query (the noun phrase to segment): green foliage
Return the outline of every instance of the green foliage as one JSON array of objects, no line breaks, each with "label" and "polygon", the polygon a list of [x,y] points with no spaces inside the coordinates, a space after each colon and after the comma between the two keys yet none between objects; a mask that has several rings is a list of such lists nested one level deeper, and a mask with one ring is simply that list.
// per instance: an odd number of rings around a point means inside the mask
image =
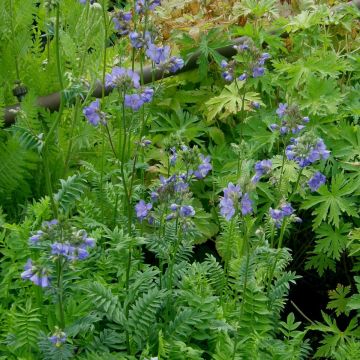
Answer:
[{"label": "green foliage", "polygon": [[[257,360],[325,358],[329,359],[360,359],[360,277],[354,276],[360,269],[359,191],[360,137],[359,115],[360,43],[358,27],[359,10],[354,5],[309,1],[190,1],[169,0],[145,15],[133,10],[133,2],[109,1],[82,4],[77,0],[4,0],[0,2],[0,321],[0,360],[75,359],[97,360],[174,359]],[[132,48],[128,34],[122,35],[114,28],[122,10],[132,12],[128,32],[151,33],[151,40],[158,48],[173,45],[171,55],[181,54],[186,64],[197,62],[197,68],[168,77],[166,61],[158,64],[150,60],[148,42],[140,49]],[[329,294],[328,305],[314,303],[314,314],[326,306],[323,322],[307,319],[301,324],[299,314],[287,313],[291,302],[303,310],[298,291],[307,294],[308,270],[314,268],[321,277],[330,270],[336,289],[325,283],[316,284],[320,295]],[[139,90],[125,84],[101,93],[100,86],[115,66],[138,70],[142,81]],[[290,160],[292,139],[310,132],[323,140],[330,154],[328,159],[318,142],[301,151],[312,156],[305,168]],[[5,129],[4,107],[18,102],[13,91],[23,85],[28,90],[16,111],[16,123]],[[141,94],[147,86],[154,90],[152,101],[132,110],[123,96]],[[218,49],[231,44],[230,37],[244,36],[227,65],[221,64],[227,51]],[[326,183],[312,190],[309,181],[318,170],[326,176]],[[57,101],[61,85],[61,108],[43,108],[48,93]],[[291,292],[300,272],[306,279],[304,288]],[[99,109],[89,118],[94,88],[98,98]],[[226,70],[236,79],[228,84],[220,74]],[[37,285],[39,277],[49,276],[49,284]],[[264,76],[253,76],[255,67],[261,73],[264,66]],[[98,114],[102,119],[96,127],[92,122]],[[148,67],[155,71],[147,75],[141,72]],[[245,71],[247,79],[235,80]],[[288,106],[286,111],[278,108],[280,103]],[[262,166],[268,158],[272,166]]]},{"label": "green foliage", "polygon": [[325,323],[317,322],[313,325],[309,326],[309,330],[316,330],[324,333],[323,339],[321,341],[321,345],[316,352],[315,355],[316,358],[322,357],[335,358],[335,354],[339,351],[344,351],[344,346],[346,347],[354,341],[358,341],[360,334],[360,330],[357,325],[357,321],[354,317],[348,325],[345,330],[340,330],[337,325],[335,320],[333,320],[330,316],[323,312],[322,313]]},{"label": "green foliage", "polygon": [[125,321],[122,307],[118,297],[112,294],[111,290],[102,284],[98,282],[93,282],[95,283],[88,284],[85,289],[88,295],[90,300],[94,304],[95,308],[103,314],[103,316],[106,316],[108,320],[113,321],[122,325]]},{"label": "green foliage", "polygon": [[69,212],[75,206],[75,202],[80,199],[84,192],[86,188],[86,180],[80,175],[72,175],[74,176],[69,176],[66,180],[60,179],[61,187],[57,193],[53,195],[55,200],[61,209],[65,212]]},{"label": "green foliage", "polygon": [[312,212],[316,216],[314,220],[313,226],[316,227],[320,225],[322,221],[328,220],[338,229],[340,225],[340,215],[343,213],[356,217],[358,216],[354,206],[354,200],[347,195],[351,195],[358,189],[359,183],[359,179],[349,179],[347,180],[343,174],[338,174],[333,177],[330,190],[324,186],[319,189],[319,196],[310,196],[304,203],[302,207],[308,209],[317,205],[317,208]]},{"label": "green foliage", "polygon": [[221,62],[222,58],[216,50],[229,44],[229,41],[219,29],[214,28],[207,32],[202,34],[197,42],[189,36],[183,33],[183,37],[181,41],[183,48],[183,54],[189,58],[195,53],[199,55],[197,62],[199,66],[199,78],[204,80],[207,76],[208,71],[209,59],[214,61],[219,64]]},{"label": "green foliage", "polygon": [[161,290],[156,289],[152,289],[140,296],[129,310],[128,316],[127,325],[134,340],[140,348],[149,337],[149,333],[154,325],[156,319],[157,313],[162,305],[166,292]]},{"label": "green foliage", "polygon": [[244,110],[248,111],[252,109],[251,104],[253,102],[257,102],[261,105],[262,103],[258,93],[252,92],[247,91],[245,94],[241,94],[241,88],[244,86],[242,82],[235,81],[229,85],[226,85],[222,91],[219,96],[212,98],[206,102],[207,112],[207,123],[213,123],[217,117],[222,121],[226,122],[228,117],[231,115],[235,115],[239,113]]},{"label": "green foliage", "polygon": [[12,308],[9,314],[8,323],[9,332],[6,341],[7,345],[14,355],[16,354],[19,356],[25,355],[28,353],[32,353],[36,348],[41,327],[41,320],[38,308],[33,308],[30,299],[25,303],[25,308],[19,305]]}]

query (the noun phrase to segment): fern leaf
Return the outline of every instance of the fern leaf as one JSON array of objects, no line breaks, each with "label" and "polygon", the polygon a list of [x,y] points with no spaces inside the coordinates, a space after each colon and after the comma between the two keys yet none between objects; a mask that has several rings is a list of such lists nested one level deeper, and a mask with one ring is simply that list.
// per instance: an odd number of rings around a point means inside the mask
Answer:
[{"label": "fern leaf", "polygon": [[156,317],[159,310],[162,305],[164,298],[166,294],[166,291],[157,289],[156,288],[150,290],[146,293],[141,296],[129,310],[128,319],[128,323],[127,321],[128,328],[131,333],[134,340],[139,347],[145,342],[149,335],[150,330],[156,322]]},{"label": "fern leaf", "polygon": [[60,179],[61,187],[58,192],[54,195],[54,199],[65,212],[69,212],[75,205],[76,200],[80,199],[84,192],[86,188],[86,182],[81,175],[72,175],[74,176],[69,176],[66,180]]},{"label": "fern leaf", "polygon": [[123,324],[125,321],[123,310],[118,297],[112,294],[111,290],[104,285],[98,282],[95,282],[88,285],[85,289],[87,291],[90,301],[92,301],[98,311],[99,311],[111,321],[121,324]]}]

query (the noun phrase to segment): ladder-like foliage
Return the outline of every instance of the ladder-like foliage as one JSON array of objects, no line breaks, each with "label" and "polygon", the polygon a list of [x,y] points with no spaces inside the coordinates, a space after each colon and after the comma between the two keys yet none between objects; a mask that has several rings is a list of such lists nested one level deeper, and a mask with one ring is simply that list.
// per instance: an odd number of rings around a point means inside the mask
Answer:
[{"label": "ladder-like foliage", "polygon": [[121,305],[118,296],[114,295],[109,288],[102,284],[98,282],[94,282],[87,285],[85,289],[90,300],[98,311],[99,311],[109,320],[120,324],[124,324],[125,320],[122,306]]},{"label": "ladder-like foliage", "polygon": [[31,172],[34,168],[36,158],[33,153],[25,149],[15,137],[11,137],[6,141],[3,137],[1,140],[1,133],[0,136],[0,200],[8,199],[14,191],[21,189],[23,194],[29,193],[30,189],[27,181],[31,178]]},{"label": "ladder-like foliage", "polygon": [[14,307],[11,311],[9,315],[10,330],[9,332],[10,336],[8,339],[8,346],[12,348],[18,355],[27,353],[33,351],[37,348],[37,343],[39,338],[41,322],[38,308],[33,308],[30,299],[26,303],[25,307],[20,306]]},{"label": "ladder-like foliage", "polygon": [[140,347],[144,344],[148,338],[150,330],[155,326],[157,314],[163,303],[163,301],[166,295],[166,291],[155,288],[145,293],[140,297],[136,301],[130,309],[128,315],[127,326],[136,344]]},{"label": "ladder-like foliage", "polygon": [[58,204],[61,209],[65,212],[69,212],[75,205],[76,201],[80,199],[84,192],[86,188],[86,182],[83,177],[84,176],[74,174],[76,175],[69,176],[66,180],[60,179],[61,186],[58,192],[54,194],[54,198]]}]

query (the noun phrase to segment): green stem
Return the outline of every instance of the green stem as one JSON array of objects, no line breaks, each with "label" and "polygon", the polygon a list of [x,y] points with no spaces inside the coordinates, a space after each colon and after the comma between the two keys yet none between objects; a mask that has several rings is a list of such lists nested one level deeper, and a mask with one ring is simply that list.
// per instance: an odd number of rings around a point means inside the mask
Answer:
[{"label": "green stem", "polygon": [[61,260],[60,256],[57,260],[57,289],[58,303],[59,315],[60,319],[59,320],[59,327],[62,329],[66,328],[65,327],[65,318],[63,302],[63,265]]},{"label": "green stem", "polygon": [[299,172],[295,186],[288,200],[289,204],[290,203],[294,195],[295,194],[299,184],[300,180],[303,170],[303,168],[301,168]]},{"label": "green stem", "polygon": [[[10,23],[11,33],[12,39],[16,39],[14,26],[13,21],[14,18],[13,13],[13,5],[12,0],[9,0]],[[17,80],[21,81],[20,80],[20,74],[19,70],[18,57],[16,53],[15,52],[14,57],[15,68]]]},{"label": "green stem", "polygon": [[63,77],[61,65],[60,50],[60,42],[59,38],[60,26],[60,3],[57,4],[56,13],[55,36],[55,40],[56,58],[56,62],[58,77],[59,82],[61,91],[65,90],[64,89]]},{"label": "green stem", "polygon": [[284,142],[283,144],[283,148],[282,159],[282,163],[280,172],[279,185],[278,190],[279,188],[280,199],[281,197],[281,189],[283,174],[283,169],[284,169],[286,153],[285,154],[286,148]]},{"label": "green stem", "polygon": [[58,219],[58,211],[57,206],[54,199],[54,195],[53,193],[51,176],[49,164],[48,155],[48,150],[47,146],[43,148],[43,160],[45,176],[45,184],[47,191],[47,193],[50,198],[50,202],[54,217]]},{"label": "green stem", "polygon": [[69,144],[68,142],[68,147],[66,155],[64,168],[63,175],[64,173],[63,177],[65,177],[67,172],[70,160],[72,150],[75,125],[77,121],[80,104],[79,98],[77,96],[76,101],[76,103],[75,103],[72,121],[71,126]]},{"label": "green stem", "polygon": [[[105,79],[106,75],[107,55],[107,48],[108,24],[105,7],[106,3],[104,0],[102,3],[102,13],[104,32],[103,46],[104,46],[103,50],[102,83],[102,99],[101,103],[103,104],[105,95]],[[105,139],[105,132],[103,129],[102,134],[102,142],[101,157],[100,180],[100,186],[101,208],[101,214],[102,222],[104,222],[105,217],[104,208],[103,195],[102,197],[103,191],[104,165]],[[106,128],[108,131],[107,125]]]}]

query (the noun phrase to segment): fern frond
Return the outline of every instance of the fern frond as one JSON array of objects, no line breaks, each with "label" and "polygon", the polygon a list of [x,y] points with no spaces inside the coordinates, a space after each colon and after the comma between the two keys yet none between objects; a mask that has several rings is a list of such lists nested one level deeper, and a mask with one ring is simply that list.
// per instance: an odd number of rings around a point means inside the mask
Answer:
[{"label": "fern frond", "polygon": [[20,355],[24,351],[28,351],[31,349],[36,349],[39,336],[40,332],[40,326],[41,322],[38,310],[40,310],[36,308],[32,308],[31,302],[29,299],[24,307],[19,306],[13,310],[10,314],[10,329],[9,334],[12,334],[11,344],[7,344],[15,350],[20,351]]},{"label": "fern frond", "polygon": [[217,295],[221,295],[222,294],[225,287],[226,281],[224,271],[220,264],[217,261],[215,257],[211,255],[207,255],[205,262],[207,266],[207,276],[210,283]]},{"label": "fern frond", "polygon": [[156,318],[157,314],[163,303],[166,293],[166,291],[155,288],[150,290],[146,293],[141,296],[130,309],[128,316],[127,326],[134,340],[140,348],[149,336],[150,331],[156,322]]},{"label": "fern frond", "polygon": [[108,320],[113,321],[120,324],[124,324],[125,320],[123,309],[120,303],[119,298],[112,293],[111,290],[104,285],[98,282],[94,282],[89,284],[85,287],[85,291],[87,292],[89,299],[94,304],[95,308],[103,314]]},{"label": "fern frond", "polygon": [[179,310],[175,317],[173,321],[170,321],[165,331],[166,335],[177,340],[181,340],[186,341],[191,335],[194,331],[194,327],[201,322],[201,317],[198,316],[198,310],[191,308],[186,308]]},{"label": "fern frond", "polygon": [[61,187],[57,193],[53,195],[55,200],[59,205],[59,207],[63,209],[64,212],[68,212],[75,206],[75,202],[82,196],[86,188],[86,182],[83,177],[84,176],[74,174],[76,175],[70,176],[65,180],[60,178]]}]

